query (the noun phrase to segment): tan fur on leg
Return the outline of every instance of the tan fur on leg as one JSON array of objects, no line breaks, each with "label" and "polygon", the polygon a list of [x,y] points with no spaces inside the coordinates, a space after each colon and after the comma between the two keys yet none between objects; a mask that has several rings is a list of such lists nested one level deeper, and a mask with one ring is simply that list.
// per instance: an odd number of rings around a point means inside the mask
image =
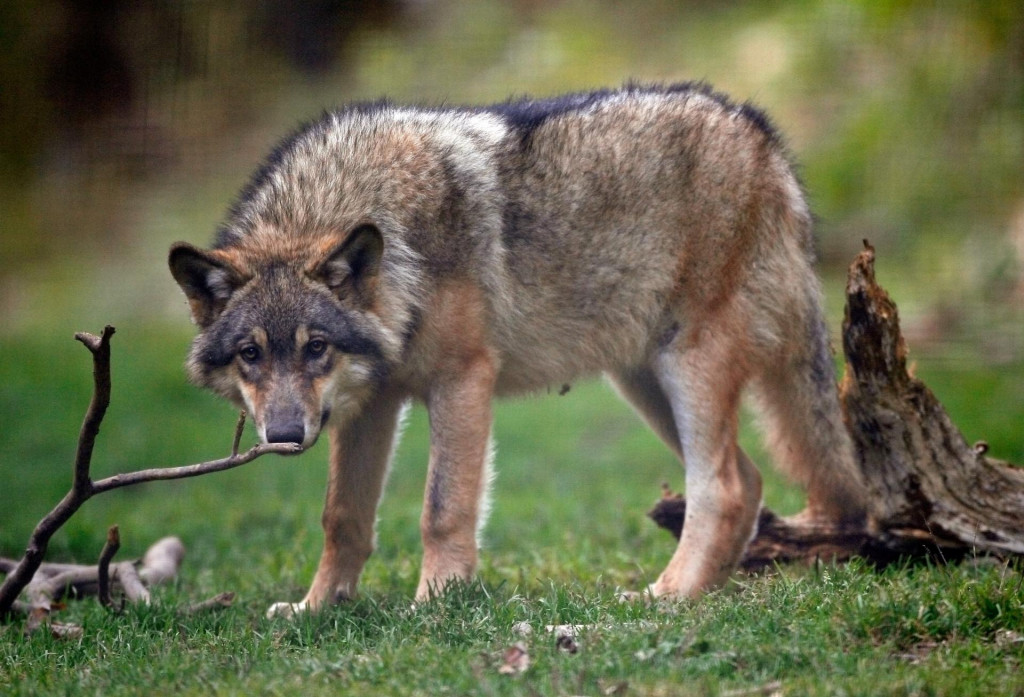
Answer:
[{"label": "tan fur on leg", "polygon": [[486,357],[479,357],[451,384],[437,386],[427,399],[431,422],[431,452],[421,525],[424,553],[421,575],[416,594],[416,601],[422,601],[439,592],[452,580],[470,580],[477,569],[477,525],[488,478],[485,464],[488,458],[491,418],[491,401],[495,377],[495,366]]},{"label": "tan fur on leg", "polygon": [[761,499],[760,474],[737,445],[739,393],[746,379],[745,364],[737,357],[743,352],[727,329],[729,320],[741,321],[723,309],[716,323],[723,333],[704,332],[692,337],[679,337],[655,359],[654,371],[671,405],[686,462],[686,489],[688,500],[685,524],[677,549],[665,570],[651,588],[654,596],[691,597],[723,583],[734,569],[752,535]]},{"label": "tan fur on leg", "polygon": [[297,611],[315,609],[353,597],[363,568],[374,547],[376,511],[398,434],[399,416],[405,402],[400,396],[382,393],[372,400],[357,417],[349,422],[331,427],[330,469],[326,499],[322,520],[325,536],[323,551],[312,585],[301,604],[277,603],[267,612],[272,615],[289,615]]}]

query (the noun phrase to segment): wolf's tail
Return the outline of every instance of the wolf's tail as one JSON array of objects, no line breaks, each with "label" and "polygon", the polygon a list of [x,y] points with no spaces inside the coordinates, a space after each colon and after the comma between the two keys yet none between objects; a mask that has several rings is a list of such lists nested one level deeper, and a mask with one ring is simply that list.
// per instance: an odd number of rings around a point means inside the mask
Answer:
[{"label": "wolf's tail", "polygon": [[803,288],[789,309],[787,338],[774,360],[767,364],[753,386],[761,423],[764,427],[768,447],[778,468],[805,487],[809,499],[805,515],[816,521],[853,527],[863,525],[867,519],[867,499],[860,470],[856,462],[853,444],[841,413],[827,328],[823,316],[820,291],[815,281],[812,288]]}]

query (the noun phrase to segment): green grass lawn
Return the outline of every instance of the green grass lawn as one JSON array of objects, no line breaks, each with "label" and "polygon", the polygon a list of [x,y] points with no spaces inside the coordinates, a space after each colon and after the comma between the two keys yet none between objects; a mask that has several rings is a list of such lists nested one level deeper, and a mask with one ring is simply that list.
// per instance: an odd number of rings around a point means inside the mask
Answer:
[{"label": "green grass lawn", "polygon": [[[326,475],[324,443],[298,458],[267,457],[233,471],[186,481],[155,483],[102,495],[88,502],[53,541],[48,559],[89,561],[97,556],[109,524],[120,524],[125,559],[167,534],[180,535],[189,550],[178,582],[157,591],[154,604],[112,616],[91,600],[71,603],[57,618],[84,627],[82,639],[59,640],[42,631],[24,638],[17,624],[0,628],[0,694],[409,694],[644,695],[709,694],[1024,694],[1024,587],[1020,568],[982,561],[953,567],[918,566],[876,571],[857,565],[783,569],[763,577],[738,577],[731,586],[696,602],[665,608],[618,603],[616,590],[637,589],[653,580],[672,552],[672,539],[644,518],[664,481],[681,488],[682,468],[603,384],[589,383],[527,401],[503,402],[496,413],[497,474],[479,581],[423,606],[411,607],[419,565],[418,521],[427,450],[425,413],[413,408],[380,512],[378,551],[367,566],[360,600],[298,621],[269,621],[263,613],[272,601],[300,599],[314,571],[320,547],[319,515]],[[0,551],[17,557],[35,523],[67,490],[77,430],[91,391],[89,353],[68,337],[40,336],[0,340]],[[223,456],[229,449],[236,414],[228,405],[185,384],[181,365],[188,341],[187,328],[121,327],[113,340],[114,397],[94,458],[94,476],[151,466],[182,464]],[[995,456],[1024,462],[1022,366],[951,371],[925,365],[918,371],[948,405],[970,440],[985,438]],[[227,590],[238,593],[234,607],[214,614],[182,617],[177,608]],[[799,509],[802,498],[766,470],[766,503],[784,513]],[[532,664],[519,676],[499,673],[503,651],[516,642],[524,643]],[[581,624],[576,654],[560,651],[545,625]],[[755,436],[745,431],[744,446],[761,462]],[[516,625],[526,622],[533,632],[524,638]]]}]

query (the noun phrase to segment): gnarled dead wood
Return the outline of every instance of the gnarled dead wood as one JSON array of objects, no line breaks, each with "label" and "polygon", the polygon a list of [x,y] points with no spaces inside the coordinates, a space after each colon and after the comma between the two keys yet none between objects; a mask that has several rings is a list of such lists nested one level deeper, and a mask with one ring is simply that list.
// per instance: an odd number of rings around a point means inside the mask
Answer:
[{"label": "gnarled dead wood", "polygon": [[851,266],[847,288],[847,306],[843,337],[847,368],[841,387],[844,411],[881,529],[898,540],[932,540],[937,547],[1004,554],[1024,554],[1024,470],[986,456],[987,448],[969,445],[928,387],[906,370],[907,349],[899,327],[897,307],[876,282],[874,272],[874,250],[869,246]]},{"label": "gnarled dead wood", "polygon": [[[865,242],[865,250],[859,254],[849,269],[843,339],[846,370],[840,388],[843,410],[872,503],[875,529],[871,534],[809,528],[781,518],[766,510],[761,513],[758,532],[740,565],[750,570],[783,561],[862,557],[881,565],[903,557],[929,556],[944,562],[979,553],[1007,556],[1024,554],[1024,469],[987,457],[987,446],[968,444],[929,388],[906,370],[907,347],[900,330],[897,306],[875,280],[875,250]],[[678,537],[682,528],[685,499],[667,492],[648,515]]]}]

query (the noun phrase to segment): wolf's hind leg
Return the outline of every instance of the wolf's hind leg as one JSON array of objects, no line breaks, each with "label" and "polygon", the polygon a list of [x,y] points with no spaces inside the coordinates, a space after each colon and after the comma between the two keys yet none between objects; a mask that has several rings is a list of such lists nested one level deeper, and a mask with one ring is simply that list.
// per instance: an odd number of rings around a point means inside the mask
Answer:
[{"label": "wolf's hind leg", "polygon": [[[654,372],[646,366],[608,374],[609,378],[622,397],[626,399],[643,419],[679,459],[681,464],[685,464],[680,438],[675,423],[675,418],[669,398],[662,389]],[[742,449],[738,449],[741,456],[749,461]]]},{"label": "wolf's hind leg", "polygon": [[325,537],[322,555],[312,585],[301,603],[277,603],[268,610],[268,615],[287,616],[299,611],[314,610],[326,604],[338,602],[353,597],[361,572],[374,547],[376,511],[397,437],[400,414],[405,401],[400,395],[382,394],[373,398],[354,419],[330,427],[330,468],[326,498],[322,521]]},{"label": "wolf's hind leg", "polygon": [[753,533],[761,499],[761,478],[756,468],[737,445],[739,396],[746,376],[742,361],[737,359],[727,339],[704,332],[700,340],[684,348],[673,343],[655,358],[652,369],[670,405],[685,461],[687,506],[682,536],[669,564],[650,589],[655,596],[691,597],[722,584],[736,567]]},{"label": "wolf's hind leg", "polygon": [[[629,401],[640,415],[683,463],[682,445],[670,399],[662,388],[654,372],[646,366],[625,371],[619,371],[609,376],[621,395]],[[652,591],[658,595],[689,596],[721,581],[716,579],[710,579],[706,582],[697,582],[687,589],[679,587],[676,591],[671,579],[675,578],[674,574],[669,574],[661,579],[661,584],[652,586]],[[737,469],[748,483],[747,489],[758,492],[756,496],[759,503],[759,475],[744,453],[736,447]],[[745,490],[740,493],[748,498],[752,498],[750,491]],[[690,555],[686,549],[676,555]],[[693,549],[693,555],[700,554],[699,550]]]},{"label": "wolf's hind leg", "polygon": [[831,354],[823,321],[811,319],[813,330],[804,330],[793,344],[785,349],[778,360],[771,362],[753,383],[758,410],[758,419],[766,433],[766,441],[777,467],[807,489],[807,508],[799,516],[804,523],[847,528],[861,528],[866,522],[866,497],[852,442],[843,420],[839,404]]}]

